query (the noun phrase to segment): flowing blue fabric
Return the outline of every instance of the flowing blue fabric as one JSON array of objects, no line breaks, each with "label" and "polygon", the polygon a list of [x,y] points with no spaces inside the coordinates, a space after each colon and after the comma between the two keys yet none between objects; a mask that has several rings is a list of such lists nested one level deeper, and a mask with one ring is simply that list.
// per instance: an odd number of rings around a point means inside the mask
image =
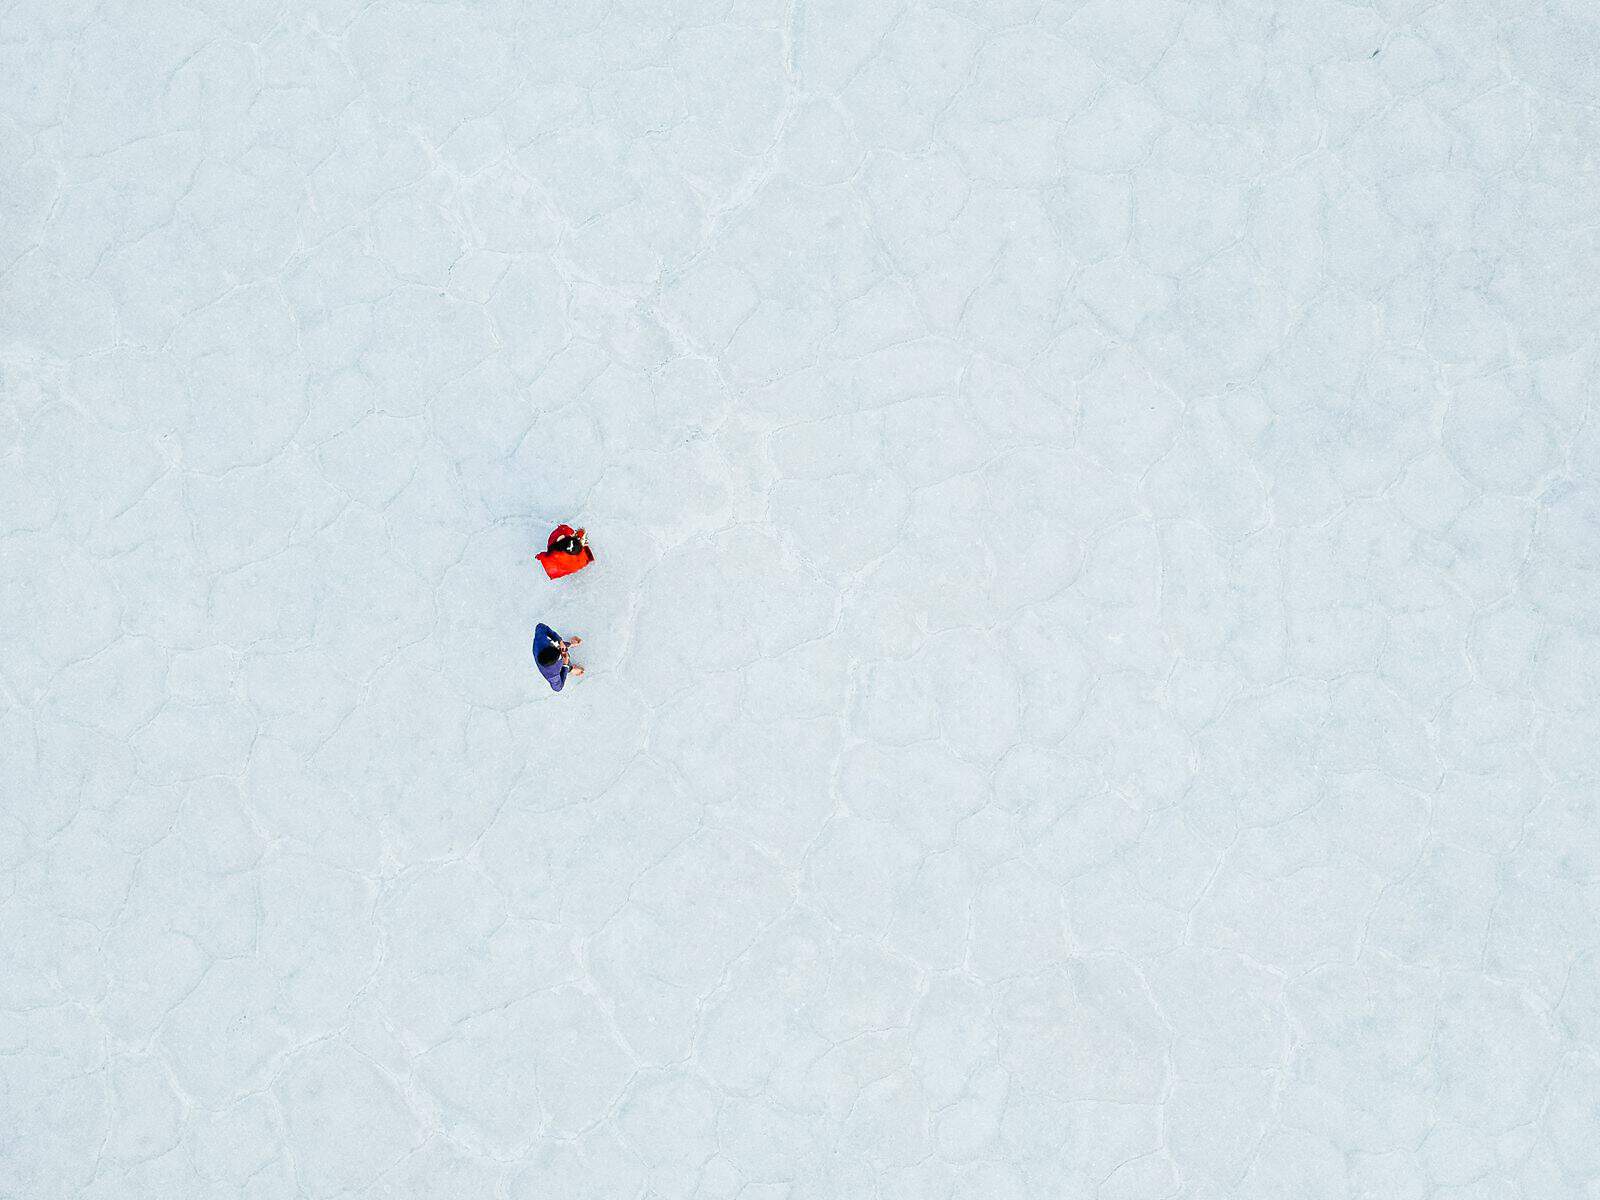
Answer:
[{"label": "flowing blue fabric", "polygon": [[536,627],[533,645],[533,652],[537,666],[553,691],[561,691],[567,678],[570,668],[565,659],[559,659],[554,663],[547,666],[539,662],[539,652],[547,646],[554,646],[559,650],[562,639],[555,631],[543,623],[539,623]]}]

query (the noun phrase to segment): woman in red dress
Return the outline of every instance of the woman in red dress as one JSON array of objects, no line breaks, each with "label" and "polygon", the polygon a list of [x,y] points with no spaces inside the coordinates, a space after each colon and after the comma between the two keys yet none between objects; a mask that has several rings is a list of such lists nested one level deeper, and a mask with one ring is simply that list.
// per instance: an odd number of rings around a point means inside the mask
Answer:
[{"label": "woman in red dress", "polygon": [[575,529],[562,523],[549,536],[547,550],[535,555],[549,578],[553,580],[580,570],[595,560],[594,556],[587,543],[585,529]]}]

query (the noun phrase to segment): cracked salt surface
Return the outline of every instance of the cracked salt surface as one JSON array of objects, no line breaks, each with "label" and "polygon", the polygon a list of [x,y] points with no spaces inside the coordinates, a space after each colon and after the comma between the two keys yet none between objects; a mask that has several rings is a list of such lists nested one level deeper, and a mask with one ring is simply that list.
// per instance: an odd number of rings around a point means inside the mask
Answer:
[{"label": "cracked salt surface", "polygon": [[[959,0],[579,4],[20,0],[0,28],[0,1196],[29,1200],[284,1198],[834,1200],[1591,1198],[1600,1184],[1600,710],[1600,424],[1595,411],[1600,12],[1587,3]],[[551,696],[528,655],[535,621],[583,636],[588,677]],[[559,519],[587,524],[601,561],[552,585],[529,558]]]}]

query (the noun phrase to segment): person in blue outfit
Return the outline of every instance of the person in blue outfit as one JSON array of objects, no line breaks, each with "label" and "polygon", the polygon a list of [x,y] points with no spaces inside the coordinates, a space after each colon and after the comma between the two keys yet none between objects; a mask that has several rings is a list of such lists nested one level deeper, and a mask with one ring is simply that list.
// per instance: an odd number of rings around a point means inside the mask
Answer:
[{"label": "person in blue outfit", "polygon": [[570,649],[582,642],[581,638],[562,639],[552,628],[540,622],[536,628],[533,646],[533,653],[540,672],[555,692],[561,691],[569,675],[580,676],[584,674],[584,668],[570,663]]}]

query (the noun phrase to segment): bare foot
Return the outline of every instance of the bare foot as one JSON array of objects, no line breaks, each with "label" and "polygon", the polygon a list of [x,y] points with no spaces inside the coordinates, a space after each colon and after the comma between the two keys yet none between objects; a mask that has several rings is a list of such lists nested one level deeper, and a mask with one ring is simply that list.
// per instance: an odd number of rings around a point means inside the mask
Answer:
[{"label": "bare foot", "polygon": [[579,677],[585,675],[585,668],[581,666],[572,666],[570,673],[575,677]]}]

